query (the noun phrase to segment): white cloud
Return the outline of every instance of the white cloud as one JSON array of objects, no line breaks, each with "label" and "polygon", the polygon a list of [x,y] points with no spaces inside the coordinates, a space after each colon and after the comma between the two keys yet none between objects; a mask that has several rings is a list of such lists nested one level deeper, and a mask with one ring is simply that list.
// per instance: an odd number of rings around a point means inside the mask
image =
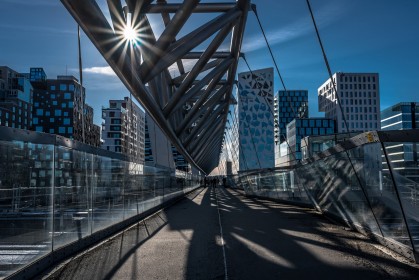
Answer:
[{"label": "white cloud", "polygon": [[[269,31],[265,31],[268,41],[271,46],[277,44],[286,42],[291,40],[305,35],[311,32],[314,32],[314,28],[311,20],[307,15],[307,17],[299,19],[290,24],[278,29]],[[335,2],[331,2],[334,4],[324,5],[319,11],[315,11],[315,15],[317,20],[317,24],[320,28],[330,24],[338,18],[344,9],[341,4]],[[263,37],[261,32],[257,33],[259,34],[254,35],[249,38],[245,38],[241,49],[245,52],[249,52],[263,48],[267,48],[266,43]],[[264,25],[262,21],[262,26]]]},{"label": "white cloud", "polygon": [[97,74],[111,76],[116,76],[116,75],[110,66],[106,66],[102,67],[92,67],[84,68],[83,71],[87,73]]}]

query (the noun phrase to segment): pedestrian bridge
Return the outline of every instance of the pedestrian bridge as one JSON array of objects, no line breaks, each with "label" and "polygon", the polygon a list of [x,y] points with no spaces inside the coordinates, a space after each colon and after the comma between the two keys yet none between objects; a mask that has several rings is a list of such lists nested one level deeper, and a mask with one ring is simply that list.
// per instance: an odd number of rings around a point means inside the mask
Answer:
[{"label": "pedestrian bridge", "polygon": [[[0,277],[11,279],[29,279],[48,273],[51,279],[275,279],[316,278],[320,279],[387,278],[414,279],[418,275],[419,225],[418,130],[368,132],[342,139],[330,139],[334,143],[316,154],[308,144],[303,160],[288,168],[248,170],[228,178],[228,188],[202,188],[203,177],[219,165],[221,152],[224,146],[231,105],[237,102],[233,96],[238,60],[243,57],[241,46],[248,12],[257,10],[248,0],[241,0],[231,3],[200,3],[196,0],[186,0],[174,5],[165,1],[111,0],[104,7],[93,0],[60,0],[130,92],[142,105],[180,153],[199,172],[189,173],[153,166],[146,166],[129,157],[89,146],[58,136],[0,126]],[[151,14],[161,16],[162,22],[160,36],[155,35],[148,19]],[[196,27],[185,24],[193,13],[206,15],[197,17],[202,21]],[[125,36],[127,28],[138,36]]]},{"label": "pedestrian bridge", "polygon": [[[50,272],[52,277],[66,278],[129,279],[150,279],[153,274],[159,279],[209,279],[220,278],[243,279],[269,279],[302,277],[313,274],[322,277],[368,277],[375,275],[413,279],[417,275],[418,225],[418,185],[406,170],[410,167],[409,162],[391,162],[391,151],[396,146],[416,146],[419,139],[418,130],[386,132],[367,132],[345,140],[325,151],[313,155],[291,169],[254,170],[228,178],[228,187],[202,188],[203,177],[138,164],[120,154],[109,152],[53,135],[16,129],[0,127],[1,197],[0,269],[2,276],[11,279],[31,278],[40,273]],[[175,205],[156,213],[159,209],[171,205],[178,201]]]}]

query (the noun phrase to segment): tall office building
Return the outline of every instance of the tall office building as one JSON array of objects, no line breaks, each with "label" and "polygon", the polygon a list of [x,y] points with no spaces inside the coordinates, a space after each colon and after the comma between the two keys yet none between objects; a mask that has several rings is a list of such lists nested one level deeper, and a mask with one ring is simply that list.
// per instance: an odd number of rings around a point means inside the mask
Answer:
[{"label": "tall office building", "polygon": [[329,79],[318,89],[319,109],[320,112],[325,112],[325,117],[336,120],[336,124],[337,132],[347,132],[346,126],[342,114],[344,114],[349,131],[361,131],[376,130],[380,129],[380,105],[379,82],[379,75],[376,73],[345,73],[339,72],[332,75],[333,80],[336,84],[337,93],[342,107],[342,111],[339,105],[333,87],[332,81]]},{"label": "tall office building", "polygon": [[381,111],[381,130],[396,130],[415,129],[419,129],[419,102],[401,102]]},{"label": "tall office building", "polygon": [[242,171],[251,169],[266,168],[274,167],[274,134],[273,81],[273,68],[269,68],[248,72],[238,74],[238,111],[239,129],[238,133],[239,137],[239,170]]},{"label": "tall office building", "polygon": [[27,129],[31,129],[32,125],[32,116],[31,116],[33,100],[33,88],[27,75],[17,72],[6,66],[0,66],[0,125],[16,128]]},{"label": "tall office building", "polygon": [[144,163],[145,137],[145,114],[129,97],[124,97],[124,100],[109,100],[109,108],[102,108],[102,117],[105,121],[102,125],[102,137],[103,139],[102,148],[108,150],[125,154],[131,157],[140,163]]},{"label": "tall office building", "polygon": [[309,114],[308,105],[308,90],[279,90],[274,99],[274,122],[275,130],[274,128],[275,145],[274,150],[275,166],[282,166],[284,163],[289,162],[288,155],[289,154],[288,145],[286,142],[287,134],[287,125],[293,120],[297,118],[308,118]]},{"label": "tall office building", "polygon": [[281,143],[286,140],[287,125],[293,120],[297,118],[308,118],[309,114],[308,105],[308,90],[281,90],[277,92],[274,100],[275,130],[275,144],[277,145]]},{"label": "tall office building", "polygon": [[[418,143],[387,143],[385,144],[388,157],[394,172],[398,172],[408,179],[419,184],[419,147]],[[381,130],[396,130],[419,129],[419,102],[401,102],[381,111]],[[388,169],[385,159],[383,162],[383,168],[384,170]],[[408,184],[407,180],[404,184]]]},{"label": "tall office building", "polygon": [[96,147],[100,147],[100,127],[93,123],[93,109],[85,103],[85,87],[81,91],[81,86],[77,79],[73,76],[57,76],[57,79],[46,79],[46,76],[42,68],[31,68],[30,74],[31,82],[34,87],[32,116],[33,128],[35,131],[61,135],[61,136],[79,141]]}]

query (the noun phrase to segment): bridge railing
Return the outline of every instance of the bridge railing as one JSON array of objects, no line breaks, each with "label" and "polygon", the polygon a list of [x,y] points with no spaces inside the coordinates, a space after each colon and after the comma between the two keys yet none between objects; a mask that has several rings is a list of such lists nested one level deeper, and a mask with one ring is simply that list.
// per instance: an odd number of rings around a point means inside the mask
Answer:
[{"label": "bridge railing", "polygon": [[4,127],[0,127],[0,278],[5,277],[35,262],[40,262],[31,268],[40,270],[44,266],[63,257],[66,251],[71,252],[97,240],[124,226],[137,217],[199,186],[200,177],[190,174],[151,167],[135,162],[120,154],[110,152],[79,143],[58,136]]},{"label": "bridge railing", "polygon": [[419,239],[419,130],[407,130],[405,131],[386,131],[362,133],[325,151],[314,155],[289,169],[250,170],[239,174],[236,181],[245,191],[249,195],[268,198],[310,206],[325,214],[332,216],[342,221],[361,232],[375,239],[401,254],[418,261]]}]

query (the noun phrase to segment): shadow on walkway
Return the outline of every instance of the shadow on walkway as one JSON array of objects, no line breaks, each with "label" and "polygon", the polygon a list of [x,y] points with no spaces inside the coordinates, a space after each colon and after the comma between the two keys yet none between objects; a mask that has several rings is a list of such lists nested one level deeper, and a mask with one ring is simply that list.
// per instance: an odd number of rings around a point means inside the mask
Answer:
[{"label": "shadow on walkway", "polygon": [[[356,233],[346,231],[341,227],[330,222],[312,210],[299,207],[279,204],[273,202],[246,198],[239,193],[229,189],[217,188],[204,190],[134,226],[114,238],[75,258],[53,274],[49,279],[225,279],[225,262],[222,250],[223,240],[225,241],[226,260],[228,279],[412,279],[416,279],[419,272],[416,266],[400,262],[377,249],[362,236]],[[221,239],[217,206],[217,199],[220,213],[224,240]]]}]

